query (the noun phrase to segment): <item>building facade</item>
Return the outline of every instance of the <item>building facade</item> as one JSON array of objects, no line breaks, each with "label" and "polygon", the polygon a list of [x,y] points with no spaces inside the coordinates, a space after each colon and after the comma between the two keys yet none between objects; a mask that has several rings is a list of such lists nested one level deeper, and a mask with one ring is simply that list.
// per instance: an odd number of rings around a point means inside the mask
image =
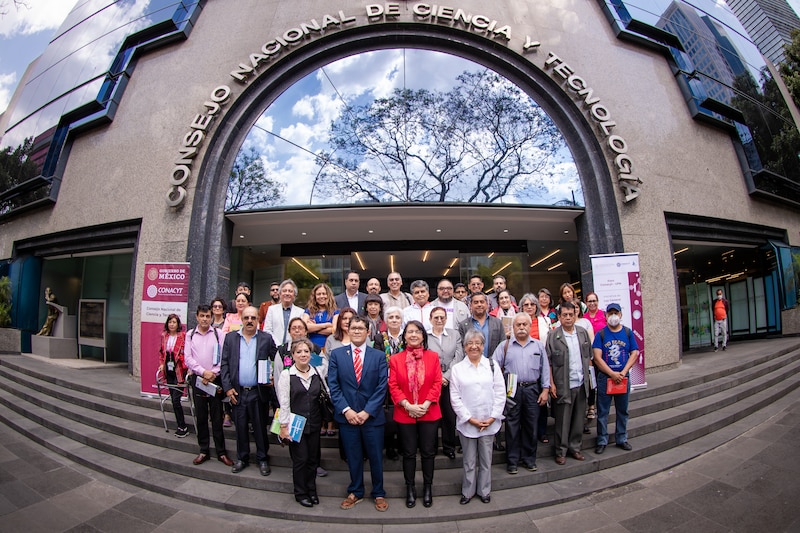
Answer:
[{"label": "building facade", "polygon": [[[109,359],[127,360],[137,376],[147,341],[139,339],[145,263],[190,262],[189,309],[218,295],[227,297],[238,280],[252,283],[257,301],[266,299],[269,282],[289,277],[300,281],[302,301],[316,282],[328,282],[340,293],[344,274],[351,268],[382,280],[394,269],[411,278],[467,280],[475,272],[487,281],[501,272],[515,295],[570,283],[579,295],[592,290],[591,254],[639,252],[648,368],[655,371],[679,364],[682,351],[711,345],[709,299],[721,287],[732,302],[732,338],[800,333],[797,293],[800,187],[798,133],[756,50],[730,11],[713,3],[658,2],[646,11],[619,1],[573,2],[463,1],[444,6],[420,2],[242,2],[85,2],[76,7],[43,56],[31,67],[1,121],[4,146],[17,146],[30,137],[39,174],[0,193],[0,254],[14,287],[14,326],[34,334],[46,313],[39,294],[49,285],[72,310],[82,297],[108,300]],[[674,22],[681,13],[689,25]]]}]

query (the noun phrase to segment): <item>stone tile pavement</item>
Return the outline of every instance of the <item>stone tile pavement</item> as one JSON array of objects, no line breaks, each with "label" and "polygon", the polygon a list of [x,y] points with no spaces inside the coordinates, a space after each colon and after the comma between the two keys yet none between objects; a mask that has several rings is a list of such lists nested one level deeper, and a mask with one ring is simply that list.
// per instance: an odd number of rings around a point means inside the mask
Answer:
[{"label": "stone tile pavement", "polygon": [[[348,531],[416,532],[579,532],[658,532],[679,531],[716,532],[731,531],[800,532],[800,389],[783,398],[778,413],[733,440],[693,460],[640,481],[563,504],[515,514],[458,522],[433,523],[409,526],[388,525],[384,526],[349,525]],[[0,530],[12,532],[195,532],[200,533],[255,532],[312,532],[331,531],[331,525],[253,517],[203,507],[139,489],[85,468],[25,439],[5,425],[0,425]],[[433,505],[458,505],[455,498],[438,498]],[[395,499],[391,505],[403,505]]]},{"label": "stone tile pavement", "polygon": [[[769,406],[771,416],[722,446],[678,466],[629,484],[565,503],[524,512],[473,520],[413,525],[347,525],[348,533],[371,532],[548,532],[642,532],[693,531],[702,533],[719,531],[800,532],[800,388]],[[181,501],[129,485],[72,462],[32,442],[0,422],[0,532],[195,532],[200,533],[255,532],[330,532],[344,526],[247,516]],[[752,356],[752,346],[686,359],[679,369],[647,377],[654,384],[683,375],[703,374],[723,361],[730,363]],[[439,505],[458,506],[456,497],[434,499],[434,508]],[[86,379],[105,380],[110,369],[88,373]],[[389,505],[401,507],[404,502],[392,498]],[[138,384],[131,382],[127,388],[137,394]],[[644,468],[634,462],[624,468]],[[331,505],[331,513],[346,513]],[[483,505],[475,500],[469,505]]]}]

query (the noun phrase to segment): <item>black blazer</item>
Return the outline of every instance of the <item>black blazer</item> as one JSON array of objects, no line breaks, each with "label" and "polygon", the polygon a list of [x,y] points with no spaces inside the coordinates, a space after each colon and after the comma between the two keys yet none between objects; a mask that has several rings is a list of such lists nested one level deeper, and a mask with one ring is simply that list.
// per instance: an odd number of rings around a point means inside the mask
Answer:
[{"label": "black blazer", "polygon": [[[224,337],[221,360],[221,369],[220,374],[223,389],[225,393],[231,389],[235,389],[238,395],[240,393],[239,374],[240,338],[239,330],[228,334]],[[272,362],[277,351],[277,347],[271,335],[261,330],[257,330],[256,335],[256,350],[257,360],[267,360]],[[258,387],[259,397],[263,400],[267,399],[261,397],[262,394],[261,387]],[[268,373],[272,378],[272,372]]]},{"label": "black blazer", "polygon": [[[344,292],[334,297],[337,308],[340,310],[346,307],[350,307],[346,292]],[[360,292],[357,292],[358,298],[358,307],[356,310],[357,314],[362,315],[366,315],[365,306],[365,301],[368,294]]]}]

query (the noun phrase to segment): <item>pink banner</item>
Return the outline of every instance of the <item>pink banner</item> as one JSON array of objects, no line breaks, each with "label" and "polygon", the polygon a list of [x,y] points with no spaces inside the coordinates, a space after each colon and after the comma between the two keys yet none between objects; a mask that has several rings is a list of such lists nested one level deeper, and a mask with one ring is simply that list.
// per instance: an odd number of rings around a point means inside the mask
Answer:
[{"label": "pink banner", "polygon": [[141,349],[140,370],[141,394],[146,395],[157,395],[155,374],[158,367],[160,340],[161,333],[168,316],[173,313],[179,315],[184,331],[187,318],[189,274],[189,263],[146,263],[142,297],[140,351]]},{"label": "pink banner", "polygon": [[594,291],[598,294],[599,308],[604,310],[609,303],[619,303],[622,309],[622,324],[631,328],[639,347],[639,357],[630,372],[631,387],[646,387],[644,348],[644,327],[641,284],[640,278],[639,257],[637,253],[623,253],[591,256]]}]

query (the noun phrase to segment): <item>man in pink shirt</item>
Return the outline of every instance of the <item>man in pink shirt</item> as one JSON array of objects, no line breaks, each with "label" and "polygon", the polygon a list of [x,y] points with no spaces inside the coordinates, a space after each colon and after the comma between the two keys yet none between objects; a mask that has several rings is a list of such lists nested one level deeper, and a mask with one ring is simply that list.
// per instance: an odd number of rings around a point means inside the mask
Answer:
[{"label": "man in pink shirt", "polygon": [[[209,305],[199,305],[196,313],[197,327],[187,332],[185,348],[185,363],[194,376],[191,382],[197,422],[197,435],[200,453],[192,462],[196,465],[200,465],[210,459],[210,444],[208,422],[210,417],[214,442],[218,460],[230,468],[234,464],[227,454],[223,430],[223,417],[222,392],[220,378],[221,341],[222,337],[215,328],[210,327],[212,316]],[[202,390],[202,385],[216,387],[216,391],[211,395],[210,389]]]}]

